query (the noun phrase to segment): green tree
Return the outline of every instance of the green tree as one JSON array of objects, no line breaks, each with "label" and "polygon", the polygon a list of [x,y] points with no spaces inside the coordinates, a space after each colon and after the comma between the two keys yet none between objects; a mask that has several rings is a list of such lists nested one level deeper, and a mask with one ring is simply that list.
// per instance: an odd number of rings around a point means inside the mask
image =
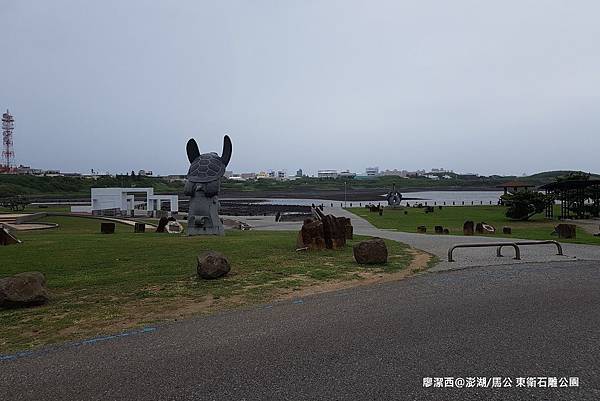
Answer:
[{"label": "green tree", "polygon": [[546,207],[554,202],[554,197],[551,195],[546,195],[542,193],[533,191],[522,191],[512,194],[501,195],[504,204],[508,206],[506,213],[506,217],[516,220],[527,220],[536,214],[543,212]]}]

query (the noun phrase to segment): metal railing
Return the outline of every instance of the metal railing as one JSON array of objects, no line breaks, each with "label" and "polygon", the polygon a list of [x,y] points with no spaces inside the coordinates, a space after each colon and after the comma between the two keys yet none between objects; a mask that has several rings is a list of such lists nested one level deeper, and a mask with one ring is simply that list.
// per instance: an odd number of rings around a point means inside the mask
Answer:
[{"label": "metal railing", "polygon": [[451,247],[448,251],[448,262],[455,262],[452,256],[454,249],[459,248],[464,248],[487,247],[495,247],[510,246],[515,249],[515,260],[520,260],[520,250],[517,244],[513,242],[492,242],[488,243],[474,243],[458,244]]},{"label": "metal railing", "polygon": [[[561,244],[556,241],[552,240],[542,240],[540,241],[519,241],[515,242],[516,245],[521,246],[537,245],[552,244],[556,245],[557,249],[557,255],[560,256],[564,256]],[[507,244],[503,244],[498,246],[497,251],[497,257],[501,257],[503,256],[501,252],[503,246]]]}]

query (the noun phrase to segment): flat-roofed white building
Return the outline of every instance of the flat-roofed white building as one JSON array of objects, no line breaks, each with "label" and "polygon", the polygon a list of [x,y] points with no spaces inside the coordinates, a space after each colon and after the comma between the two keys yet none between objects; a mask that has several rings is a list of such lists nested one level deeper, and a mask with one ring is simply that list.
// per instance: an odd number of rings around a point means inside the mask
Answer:
[{"label": "flat-roofed white building", "polygon": [[338,177],[338,173],[337,170],[326,169],[324,170],[318,170],[317,175],[318,178],[336,178]]},{"label": "flat-roofed white building", "polygon": [[351,179],[356,177],[356,173],[352,172],[348,171],[350,170],[340,171],[339,176],[341,178],[349,178]]},{"label": "flat-roofed white building", "polygon": [[[178,213],[178,195],[155,195],[153,188],[91,188],[91,205],[87,206],[71,206],[71,212],[78,213],[121,215],[155,215],[155,212],[166,209],[170,214]],[[141,201],[135,201],[135,194],[143,194],[145,199]]]}]

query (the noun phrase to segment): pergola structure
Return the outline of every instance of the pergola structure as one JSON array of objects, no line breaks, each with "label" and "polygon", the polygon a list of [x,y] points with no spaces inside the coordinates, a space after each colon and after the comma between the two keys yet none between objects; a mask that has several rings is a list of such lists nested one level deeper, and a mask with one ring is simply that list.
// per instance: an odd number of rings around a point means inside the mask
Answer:
[{"label": "pergola structure", "polygon": [[[585,218],[591,216],[598,217],[600,213],[600,180],[594,179],[588,180],[567,180],[546,184],[538,189],[545,190],[547,194],[552,194],[556,200],[560,201],[560,212],[559,219],[578,218]],[[554,202],[546,207],[545,216],[548,218],[554,218]]]},{"label": "pergola structure", "polygon": [[535,188],[535,185],[530,184],[518,181],[511,181],[495,186],[498,188],[503,188],[504,192],[505,195],[509,193],[515,193],[521,190],[527,191],[531,188]]}]

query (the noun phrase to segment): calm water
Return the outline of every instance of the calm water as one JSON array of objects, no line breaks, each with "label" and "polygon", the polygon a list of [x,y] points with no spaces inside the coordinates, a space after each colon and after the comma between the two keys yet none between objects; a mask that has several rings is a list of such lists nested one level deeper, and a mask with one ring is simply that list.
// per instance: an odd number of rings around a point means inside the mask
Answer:
[{"label": "calm water", "polygon": [[[462,205],[463,200],[465,205],[471,205],[471,202],[476,205],[482,204],[487,205],[491,204],[496,204],[499,198],[504,193],[501,191],[424,191],[420,192],[411,192],[403,193],[403,206],[407,202],[411,205],[418,203],[424,203],[442,205],[446,202],[446,205]],[[299,199],[291,198],[287,199],[269,198],[255,198],[251,199],[237,198],[220,198],[223,200],[233,200],[246,201],[250,203],[265,203],[281,205],[294,205],[329,204],[333,203],[337,205],[344,202],[322,199]],[[380,198],[369,201],[358,201],[346,202],[349,207],[351,202],[353,206],[364,205],[370,203],[388,204],[383,193]],[[86,201],[43,202],[43,204],[50,205],[89,205],[90,201]],[[37,205],[40,203],[31,203]]]},{"label": "calm water", "polygon": [[[457,205],[462,205],[463,200],[466,206],[472,203],[478,205],[482,203],[485,205],[496,204],[503,192],[501,191],[423,191],[417,192],[403,193],[404,198],[402,202],[403,206],[407,202],[411,205],[418,203],[423,203],[427,202],[430,205],[437,204],[442,206],[445,201],[447,205],[452,205],[453,201]],[[339,201],[311,199],[280,199],[274,198],[270,199],[264,198],[257,198],[255,199],[245,199],[252,203],[266,203],[282,205],[296,205],[327,204],[337,204],[344,203]],[[360,204],[377,203],[387,204],[384,194],[380,198],[369,201],[357,201],[347,202],[348,207],[351,202],[354,207]],[[234,198],[228,198],[230,201]],[[245,200],[243,199],[234,199],[237,200]]]}]

